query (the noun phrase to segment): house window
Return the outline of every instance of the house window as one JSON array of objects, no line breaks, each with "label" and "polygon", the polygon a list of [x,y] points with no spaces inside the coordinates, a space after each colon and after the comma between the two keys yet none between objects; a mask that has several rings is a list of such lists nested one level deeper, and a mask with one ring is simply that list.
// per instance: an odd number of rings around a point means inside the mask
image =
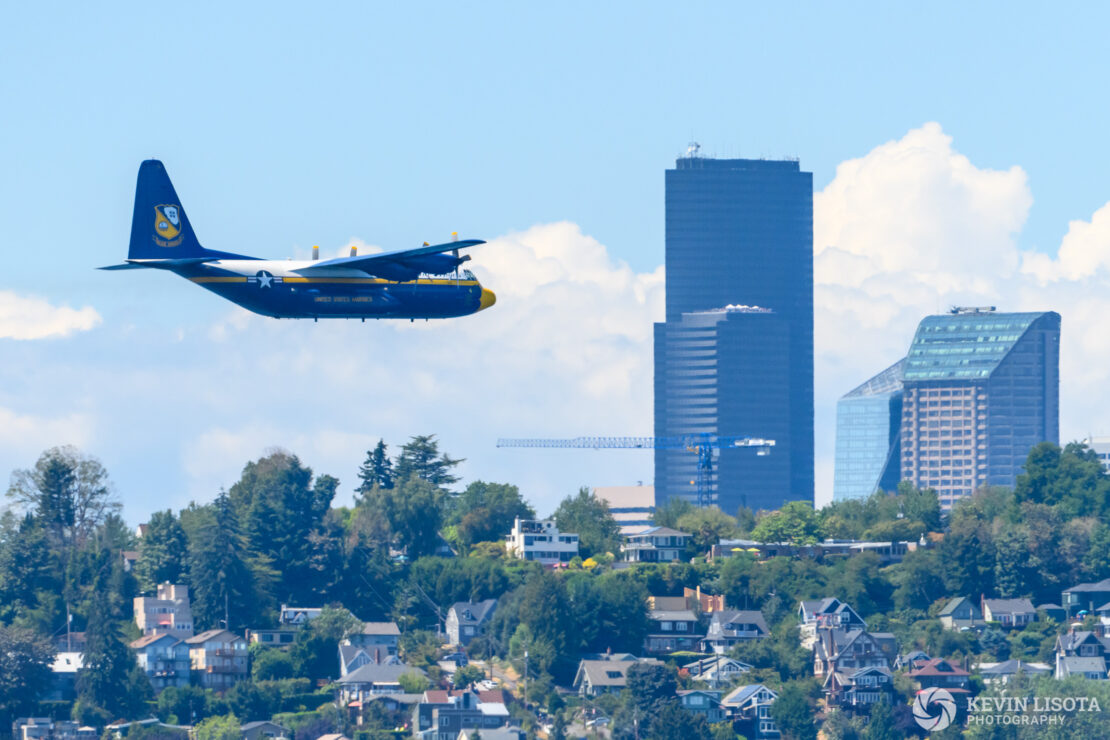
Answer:
[{"label": "house window", "polygon": [[675,626],[677,631],[688,631],[688,624],[684,622],[676,622]]},{"label": "house window", "polygon": [[669,621],[661,622],[661,631],[673,631],[673,623]]}]

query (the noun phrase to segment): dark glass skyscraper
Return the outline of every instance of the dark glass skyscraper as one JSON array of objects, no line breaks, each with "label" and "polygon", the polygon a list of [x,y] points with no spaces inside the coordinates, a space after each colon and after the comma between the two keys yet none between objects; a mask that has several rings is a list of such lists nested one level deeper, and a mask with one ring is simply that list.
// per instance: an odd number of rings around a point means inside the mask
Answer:
[{"label": "dark glass skyscraper", "polygon": [[[734,512],[740,505],[771,510],[790,500],[812,500],[814,486],[812,173],[801,172],[798,162],[690,157],[679,158],[674,169],[666,171],[666,323],[655,327],[655,435],[668,436],[698,431],[776,439],[772,455],[758,458],[751,449],[726,450],[719,460],[715,497],[723,510]],[[656,504],[675,496],[697,499],[687,468],[696,465],[696,456],[680,451],[656,451]],[[760,306],[770,313],[736,308]]]}]

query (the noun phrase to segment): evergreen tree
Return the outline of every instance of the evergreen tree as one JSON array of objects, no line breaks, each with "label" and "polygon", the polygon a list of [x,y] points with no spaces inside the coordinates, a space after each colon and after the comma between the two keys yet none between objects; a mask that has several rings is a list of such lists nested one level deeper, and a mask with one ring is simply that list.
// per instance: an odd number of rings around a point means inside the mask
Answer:
[{"label": "evergreen tree", "polygon": [[393,540],[414,560],[419,557],[432,554],[435,550],[439,541],[438,531],[442,525],[446,500],[446,493],[431,482],[418,477],[409,477],[399,481],[398,485],[391,489],[374,488],[366,499],[365,506],[384,513]]},{"label": "evergreen tree", "polygon": [[197,624],[207,629],[223,626],[236,632],[254,623],[263,605],[259,604],[255,578],[239,527],[239,523],[227,493],[221,491],[214,503],[211,521],[197,533],[196,541],[191,543],[192,555],[190,565],[192,593],[192,609]]},{"label": "evergreen tree", "polygon": [[401,449],[394,466],[394,481],[402,481],[414,477],[428,482],[437,487],[445,487],[455,483],[460,479],[452,473],[453,469],[464,460],[450,458],[447,454],[439,454],[438,443],[434,435],[413,436]]},{"label": "evergreen tree", "polygon": [[17,619],[44,632],[53,632],[55,615],[47,608],[42,620],[38,619],[37,610],[49,604],[60,593],[62,585],[59,575],[61,567],[50,545],[44,526],[29,513],[21,518],[7,510],[0,518],[0,625]]},{"label": "evergreen tree", "polygon": [[[91,600],[86,629],[87,645],[84,654],[84,670],[79,673],[77,681],[78,698],[85,709],[105,719],[128,719],[130,710],[146,697],[136,692],[141,688],[134,679],[137,667],[134,656],[124,643],[120,626],[119,589],[122,567],[111,551],[105,549],[96,554],[98,568],[91,591],[101,596]],[[149,683],[143,675],[142,682],[149,690]]]},{"label": "evergreen tree", "polygon": [[788,681],[780,688],[777,699],[771,704],[770,713],[784,736],[798,740],[817,740],[817,731],[814,719],[816,711],[810,701],[806,683],[798,681]]},{"label": "evergreen tree", "polygon": [[151,592],[161,583],[182,583],[187,581],[188,545],[186,534],[179,521],[170,510],[152,514],[140,546],[140,557],[135,566],[135,574],[142,592]]},{"label": "evergreen tree", "polygon": [[319,541],[312,538],[319,534],[338,485],[338,480],[324,474],[313,480],[312,470],[302,464],[296,456],[279,450],[245,466],[241,478],[230,490],[228,495],[240,523],[256,565],[263,570],[272,570],[276,577],[274,584],[275,597],[284,602],[305,603],[322,600],[320,573],[314,570],[313,559]]},{"label": "evergreen tree", "polygon": [[37,707],[37,699],[50,688],[53,678],[50,666],[55,656],[55,652],[49,640],[30,630],[11,627],[0,627],[0,726],[8,727],[17,716],[31,714]]},{"label": "evergreen tree", "polygon": [[375,448],[367,453],[367,458],[359,469],[358,476],[361,482],[356,490],[359,495],[364,496],[376,485],[384,489],[392,488],[394,484],[393,465],[386,452],[387,447],[381,438]]}]

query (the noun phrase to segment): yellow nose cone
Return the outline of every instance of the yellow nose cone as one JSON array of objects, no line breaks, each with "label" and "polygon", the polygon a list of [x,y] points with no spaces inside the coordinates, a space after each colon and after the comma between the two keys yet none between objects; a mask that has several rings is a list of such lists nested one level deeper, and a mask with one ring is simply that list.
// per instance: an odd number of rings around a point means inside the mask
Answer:
[{"label": "yellow nose cone", "polygon": [[493,291],[483,288],[481,292],[479,308],[479,311],[484,310],[494,305],[496,301],[496,296]]}]

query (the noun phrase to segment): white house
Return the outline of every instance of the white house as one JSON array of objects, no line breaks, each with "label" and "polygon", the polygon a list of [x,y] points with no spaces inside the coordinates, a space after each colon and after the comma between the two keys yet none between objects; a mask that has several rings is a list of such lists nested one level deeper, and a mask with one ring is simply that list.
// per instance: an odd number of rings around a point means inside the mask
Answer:
[{"label": "white house", "polygon": [[561,533],[552,520],[523,520],[517,517],[511,532],[508,536],[506,546],[509,553],[520,559],[538,562],[544,565],[554,565],[568,562],[578,555],[579,545],[579,538],[578,534]]}]

